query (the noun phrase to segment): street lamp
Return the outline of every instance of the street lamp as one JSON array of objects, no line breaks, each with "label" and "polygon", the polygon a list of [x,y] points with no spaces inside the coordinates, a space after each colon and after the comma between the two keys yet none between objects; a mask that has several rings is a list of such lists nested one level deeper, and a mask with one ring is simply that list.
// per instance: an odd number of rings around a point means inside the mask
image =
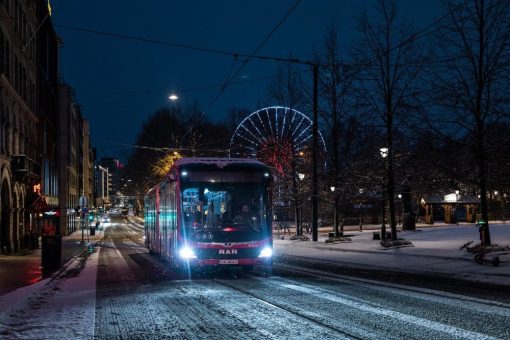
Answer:
[{"label": "street lamp", "polygon": [[381,234],[381,238],[382,240],[386,240],[386,235],[385,216],[386,212],[385,207],[386,200],[385,199],[385,186],[386,168],[386,164],[385,159],[387,158],[389,149],[385,147],[381,148],[380,147],[380,152],[381,156],[383,159],[383,166],[382,187],[382,217]]},{"label": "street lamp", "polygon": [[363,230],[362,219],[362,197],[361,197],[363,193],[364,189],[360,188],[359,191],[360,196],[359,211],[359,231],[361,232]]},{"label": "street lamp", "polygon": [[456,198],[456,207],[455,211],[456,223],[457,227],[459,225],[458,220],[458,205],[459,197],[458,199],[459,194],[459,190],[455,190]]},{"label": "street lamp", "polygon": [[172,101],[174,102],[178,100],[179,98],[175,93],[171,93],[168,98]]},{"label": "street lamp", "polygon": [[[299,230],[298,235],[302,235],[302,211],[303,207],[302,196],[301,190],[302,192],[302,186],[300,182],[298,191],[299,195],[299,220],[299,226],[296,226],[296,229]],[[305,174],[303,173],[298,173],[298,177],[301,183],[304,180],[305,176]]]},{"label": "street lamp", "polygon": [[401,206],[399,210],[399,224],[401,224],[402,208],[402,194],[398,194],[398,198],[400,203],[400,207]]},{"label": "street lamp", "polygon": [[336,198],[334,194],[336,188],[334,187],[336,186],[330,186],[330,189],[334,197],[333,198],[333,202],[334,220],[333,219],[334,227],[334,233],[335,237],[342,236],[343,236],[343,229],[341,233],[339,233],[337,219],[338,221],[337,212],[337,203]]},{"label": "street lamp", "polygon": [[[105,196],[108,200],[109,196],[110,178],[111,174],[109,171],[108,167],[104,167],[98,164],[98,168],[101,172],[101,194],[103,201],[103,208],[105,211]],[[106,186],[105,183],[105,177],[106,179]],[[106,192],[106,197],[105,194],[105,190]]]}]

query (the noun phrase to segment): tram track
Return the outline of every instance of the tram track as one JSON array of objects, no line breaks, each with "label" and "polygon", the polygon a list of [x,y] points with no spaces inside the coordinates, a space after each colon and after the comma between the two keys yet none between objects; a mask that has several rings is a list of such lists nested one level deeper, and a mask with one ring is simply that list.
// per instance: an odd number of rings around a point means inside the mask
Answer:
[{"label": "tram track", "polygon": [[[349,338],[354,339],[365,339],[365,337],[362,337],[353,333],[349,332],[316,319],[303,313],[298,312],[289,307],[279,303],[275,303],[266,298],[259,296],[259,295],[248,290],[228,283],[225,280],[211,279],[212,282],[219,284],[228,288],[249,296],[254,299],[266,305],[276,309],[313,323],[319,326],[342,335]],[[233,277],[237,280],[237,275]]]},{"label": "tram track", "polygon": [[426,288],[420,287],[416,287],[369,279],[354,277],[323,271],[289,265],[283,265],[273,264],[273,268],[285,272],[302,275],[306,275],[312,278],[331,280],[330,281],[374,288],[387,292],[397,293],[403,295],[413,294],[415,296],[420,296],[418,295],[433,297],[443,301],[445,299],[453,299],[459,302],[476,303],[487,307],[510,308],[510,303],[484,299]]},{"label": "tram track", "polygon": [[[274,308],[300,318],[343,336],[356,339],[377,338],[388,336],[387,329],[379,329],[367,324],[363,325],[355,322],[332,324],[330,315],[321,313],[316,316],[306,310],[302,310],[297,299],[289,302],[275,297],[280,302],[275,302],[267,292],[282,291],[286,289],[302,294],[310,301],[319,299],[357,310],[363,313],[367,313],[366,317],[374,319],[390,317],[394,322],[400,322],[407,325],[416,331],[422,330],[435,336],[460,337],[467,339],[494,339],[495,337],[480,332],[462,323],[455,323],[445,322],[441,319],[429,318],[424,315],[417,314],[411,310],[402,310],[394,305],[390,306],[385,302],[378,302],[325,288],[316,287],[315,284],[306,283],[277,276],[269,279],[263,278],[259,275],[251,274],[251,278],[264,284],[265,288],[259,287],[261,294],[240,286],[235,281],[215,280],[214,282],[246,295]],[[423,301],[424,304],[443,305],[442,309],[470,310],[474,308],[479,308],[499,319],[507,319],[510,315],[510,310],[507,304],[450,294],[442,295],[440,291],[435,294],[412,289],[403,289],[397,285],[389,286],[383,283],[380,287],[377,283],[341,279],[337,277],[305,271],[295,270],[295,274],[306,275],[319,280],[323,283],[327,281],[346,284],[368,289],[376,289],[386,296],[393,296],[397,299],[410,298]],[[408,336],[407,332],[403,331],[402,335]],[[275,266],[277,271],[280,266]]]}]

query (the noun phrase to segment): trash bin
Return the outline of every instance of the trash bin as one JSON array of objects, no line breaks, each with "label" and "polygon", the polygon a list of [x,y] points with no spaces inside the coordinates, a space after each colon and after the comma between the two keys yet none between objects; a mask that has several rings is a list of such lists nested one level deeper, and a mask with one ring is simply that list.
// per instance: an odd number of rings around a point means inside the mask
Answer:
[{"label": "trash bin", "polygon": [[62,243],[61,245],[62,235],[43,235],[41,238],[41,242],[42,246],[41,253],[42,266],[46,269],[51,268],[57,268],[61,266],[61,257]]},{"label": "trash bin", "polygon": [[90,233],[89,234],[90,236],[94,236],[95,234],[95,228],[93,227],[90,228]]}]

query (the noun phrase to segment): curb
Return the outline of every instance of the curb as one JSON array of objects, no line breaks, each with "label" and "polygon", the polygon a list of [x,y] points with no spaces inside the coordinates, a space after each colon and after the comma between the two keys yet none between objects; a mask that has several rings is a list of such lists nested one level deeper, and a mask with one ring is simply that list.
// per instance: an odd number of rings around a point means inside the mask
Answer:
[{"label": "curb", "polygon": [[510,300],[510,286],[502,284],[493,283],[477,280],[448,275],[447,273],[424,271],[401,271],[389,268],[381,269],[368,265],[360,265],[347,262],[333,261],[305,258],[297,256],[281,255],[275,258],[276,262],[292,264],[306,268],[324,270],[334,273],[344,275],[383,281],[429,288],[431,283],[441,289],[448,291],[457,292],[461,290],[477,294],[487,293],[487,291],[492,291],[504,294],[509,302]]}]

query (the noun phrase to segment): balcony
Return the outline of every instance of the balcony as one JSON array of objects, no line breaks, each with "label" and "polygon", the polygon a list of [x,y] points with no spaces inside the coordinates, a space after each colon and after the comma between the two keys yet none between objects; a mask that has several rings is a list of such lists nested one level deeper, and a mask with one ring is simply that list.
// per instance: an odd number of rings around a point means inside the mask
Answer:
[{"label": "balcony", "polygon": [[25,155],[13,155],[11,162],[11,170],[18,180],[39,180],[41,171],[40,165],[36,163],[32,159]]}]

